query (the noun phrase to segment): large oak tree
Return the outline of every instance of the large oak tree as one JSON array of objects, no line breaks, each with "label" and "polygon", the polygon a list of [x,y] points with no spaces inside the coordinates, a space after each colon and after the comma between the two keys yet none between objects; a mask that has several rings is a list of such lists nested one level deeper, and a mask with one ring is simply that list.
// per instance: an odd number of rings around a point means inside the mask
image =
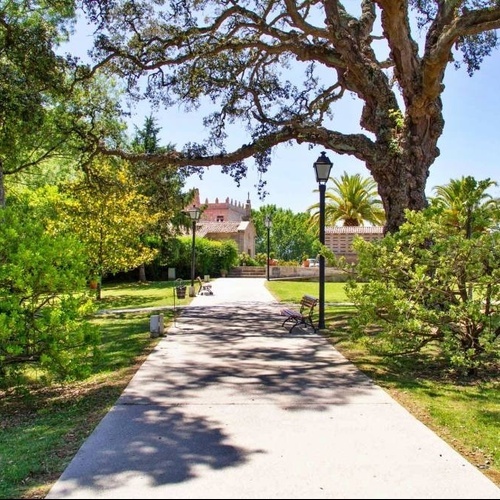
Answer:
[{"label": "large oak tree", "polygon": [[[425,187],[430,168],[439,153],[438,144],[444,125],[441,97],[446,69],[463,64],[471,75],[497,45],[497,30],[500,26],[500,2],[496,0],[361,0],[356,7],[349,1],[349,9],[337,0],[222,0],[153,2],[149,1],[99,2],[99,12],[91,12],[93,20],[100,23],[94,55],[99,63],[122,77],[133,95],[166,106],[184,104],[188,110],[209,99],[216,107],[206,118],[207,139],[155,157],[159,163],[197,168],[218,165],[237,179],[246,174],[245,160],[253,158],[262,174],[269,168],[271,151],[277,145],[296,142],[323,146],[327,151],[354,156],[364,163],[377,184],[387,217],[386,229],[391,232],[398,229],[404,220],[404,208],[419,210],[427,205]],[[363,105],[359,119],[360,133],[342,132],[342,117],[334,115],[336,103],[345,97],[358,99]],[[234,122],[242,123],[248,132],[240,146],[228,151],[226,144],[229,127]],[[138,156],[122,150],[107,151],[134,160]]]}]

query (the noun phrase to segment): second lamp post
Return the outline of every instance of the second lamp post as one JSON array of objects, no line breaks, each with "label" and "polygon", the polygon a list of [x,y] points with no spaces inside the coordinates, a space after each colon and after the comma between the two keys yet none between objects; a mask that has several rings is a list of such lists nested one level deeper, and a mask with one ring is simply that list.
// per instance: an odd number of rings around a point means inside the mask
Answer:
[{"label": "second lamp post", "polygon": [[192,297],[196,296],[195,291],[194,285],[195,273],[195,244],[196,224],[200,217],[200,209],[194,205],[187,211],[192,222],[192,238],[191,261],[191,286],[189,292],[189,296]]},{"label": "second lamp post", "polygon": [[265,220],[265,226],[267,230],[267,271],[266,275],[268,282],[270,279],[270,230],[272,226],[272,221],[269,215],[266,215]]},{"label": "second lamp post", "polygon": [[[320,156],[313,165],[316,173],[316,179],[319,185],[320,198],[319,237],[319,241],[323,247],[325,244],[325,200],[326,184],[329,180],[332,163],[327,156],[325,152],[322,152]],[[319,260],[319,310],[318,329],[325,329],[325,259],[321,252]]]}]

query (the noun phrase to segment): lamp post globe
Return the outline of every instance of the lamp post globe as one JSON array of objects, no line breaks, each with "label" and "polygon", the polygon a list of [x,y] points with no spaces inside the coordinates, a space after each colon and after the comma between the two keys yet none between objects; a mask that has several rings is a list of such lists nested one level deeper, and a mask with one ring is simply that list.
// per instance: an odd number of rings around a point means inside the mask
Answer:
[{"label": "lamp post globe", "polygon": [[[328,182],[333,164],[327,156],[323,151],[313,165],[315,172],[317,181],[319,185],[320,200],[319,215],[319,241],[323,247],[325,244],[325,201],[326,183]],[[319,262],[319,310],[318,329],[325,329],[325,261],[324,256],[320,253]]]}]

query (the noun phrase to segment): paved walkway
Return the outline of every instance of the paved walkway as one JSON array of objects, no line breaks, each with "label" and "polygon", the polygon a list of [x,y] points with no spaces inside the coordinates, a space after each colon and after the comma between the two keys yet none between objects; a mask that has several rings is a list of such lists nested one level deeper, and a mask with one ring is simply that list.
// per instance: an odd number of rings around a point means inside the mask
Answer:
[{"label": "paved walkway", "polygon": [[321,335],[299,331],[289,334],[281,325],[279,305],[265,288],[263,279],[226,278],[212,281],[214,296],[197,296],[189,307],[183,308],[178,319],[141,367],[114,406],[83,445],[46,498],[183,499],[375,499],[379,498],[422,499],[500,499],[500,489],[483,474],[415,418],[345,359]]}]

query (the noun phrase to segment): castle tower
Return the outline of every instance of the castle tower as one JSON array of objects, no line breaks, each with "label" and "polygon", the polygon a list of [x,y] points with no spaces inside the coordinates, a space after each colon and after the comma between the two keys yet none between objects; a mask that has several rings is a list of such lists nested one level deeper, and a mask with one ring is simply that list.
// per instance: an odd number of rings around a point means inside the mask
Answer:
[{"label": "castle tower", "polygon": [[[248,198],[245,205],[240,202],[236,202],[228,198],[222,203],[217,197],[214,202],[210,203],[208,199],[206,199],[204,204],[206,207],[199,221],[222,222],[234,222],[249,221],[251,214],[251,203],[248,194]],[[199,202],[199,196],[198,198],[198,204]]]}]

